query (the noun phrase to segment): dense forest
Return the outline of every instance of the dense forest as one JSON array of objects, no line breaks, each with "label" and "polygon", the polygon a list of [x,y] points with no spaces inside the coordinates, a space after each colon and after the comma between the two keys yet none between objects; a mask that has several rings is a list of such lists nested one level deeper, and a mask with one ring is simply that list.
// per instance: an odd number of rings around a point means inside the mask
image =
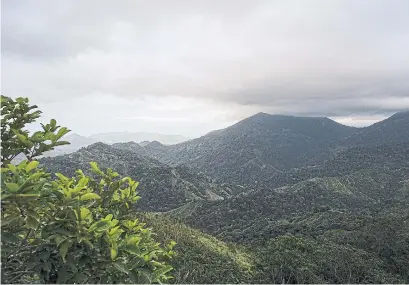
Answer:
[{"label": "dense forest", "polygon": [[[14,100],[2,96],[2,283],[148,283],[152,282],[191,283],[409,283],[409,112],[398,113],[383,121],[364,128],[346,127],[327,118],[281,116],[259,113],[225,129],[212,132],[202,137],[166,147],[158,142],[142,143],[126,142],[109,145],[99,142],[72,153],[54,157],[44,157],[48,151],[66,143],[60,140],[68,130],[57,126],[55,121],[43,126],[43,131],[30,135],[23,127],[39,117],[25,99]],[[15,157],[23,152],[27,161],[15,162]],[[66,211],[66,216],[53,217],[59,210]],[[24,274],[12,273],[16,267]],[[132,222],[135,228],[123,226]]]}]

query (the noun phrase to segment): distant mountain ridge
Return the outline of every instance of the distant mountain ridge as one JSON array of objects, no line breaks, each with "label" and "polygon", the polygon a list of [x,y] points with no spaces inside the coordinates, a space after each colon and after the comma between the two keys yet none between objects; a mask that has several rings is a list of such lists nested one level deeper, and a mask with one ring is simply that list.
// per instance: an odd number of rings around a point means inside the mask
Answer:
[{"label": "distant mountain ridge", "polygon": [[184,164],[221,181],[227,180],[247,184],[254,183],[260,177],[264,177],[291,168],[297,161],[299,156],[323,143],[355,133],[357,129],[339,124],[327,118],[308,118],[278,115],[270,115],[263,113],[258,113],[225,129],[210,133],[199,138],[171,146],[149,145],[144,146],[143,155],[147,153],[152,157],[170,165]]},{"label": "distant mountain ridge", "polygon": [[98,141],[111,144],[115,143],[133,141],[137,143],[147,141],[158,141],[165,145],[169,145],[183,142],[189,139],[187,137],[179,135],[173,135],[156,133],[140,132],[110,132],[106,133],[101,133],[90,135],[89,137]]},{"label": "distant mountain ridge", "polygon": [[101,133],[88,136],[82,136],[75,133],[70,134],[63,138],[71,144],[59,147],[52,151],[46,153],[46,156],[51,156],[51,157],[65,154],[74,152],[78,150],[83,147],[85,147],[97,142],[101,142],[109,144],[119,143],[124,142],[130,142],[132,141],[138,143],[145,144],[149,143],[153,141],[160,141],[162,144],[167,145],[179,143],[188,140],[188,138],[183,136],[177,135],[169,135],[156,133],[136,132],[138,133],[124,132],[112,132],[108,133]]},{"label": "distant mountain ridge", "polygon": [[252,116],[224,129],[211,132],[204,136],[181,143],[169,146],[162,145],[158,143],[144,145],[141,149],[135,150],[142,155],[147,155],[169,165],[185,165],[213,178],[217,181],[253,185],[269,176],[295,168],[318,165],[329,159],[341,150],[356,146],[376,145],[388,143],[399,143],[409,141],[409,112],[401,112],[385,120],[364,128],[357,128],[342,125],[328,118],[320,117],[299,117],[261,113]]}]

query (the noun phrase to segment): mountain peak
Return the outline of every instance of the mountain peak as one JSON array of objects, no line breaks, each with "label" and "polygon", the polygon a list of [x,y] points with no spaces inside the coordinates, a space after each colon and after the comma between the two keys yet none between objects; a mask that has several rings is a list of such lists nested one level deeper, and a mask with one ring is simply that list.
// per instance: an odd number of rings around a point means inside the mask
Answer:
[{"label": "mountain peak", "polygon": [[404,119],[409,118],[409,110],[403,110],[405,111],[401,111],[396,113],[392,115],[389,119]]},{"label": "mountain peak", "polygon": [[145,146],[150,147],[155,147],[155,148],[159,147],[163,147],[164,145],[158,141],[153,141],[149,143]]},{"label": "mountain peak", "polygon": [[279,119],[290,118],[294,118],[294,116],[287,115],[281,114],[271,114],[263,112],[259,112],[247,118],[274,118]]},{"label": "mountain peak", "polygon": [[255,114],[250,117],[260,117],[267,116],[271,116],[273,115],[263,112],[259,112]]},{"label": "mountain peak", "polygon": [[277,128],[284,128],[302,126],[307,126],[320,124],[322,125],[329,124],[335,126],[339,124],[332,120],[326,117],[307,117],[297,116],[278,114],[271,114],[260,112],[238,122],[235,126],[245,126],[249,124],[253,127],[256,125],[261,126]]},{"label": "mountain peak", "polygon": [[101,149],[100,150],[106,149],[110,149],[113,148],[109,145],[105,143],[101,142],[98,142],[94,143],[84,148],[87,150]]}]

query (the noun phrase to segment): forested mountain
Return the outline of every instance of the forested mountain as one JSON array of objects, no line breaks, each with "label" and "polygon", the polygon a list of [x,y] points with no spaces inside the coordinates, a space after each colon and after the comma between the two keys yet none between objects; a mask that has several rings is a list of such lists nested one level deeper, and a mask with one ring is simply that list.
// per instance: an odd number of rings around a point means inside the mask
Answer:
[{"label": "forested mountain", "polygon": [[345,149],[356,146],[373,146],[383,144],[388,144],[407,143],[409,140],[409,111],[399,112],[384,120],[367,127],[360,129],[359,132],[353,134],[333,141],[323,146],[318,146],[304,155],[301,159],[306,164],[312,165],[321,163],[338,152]]},{"label": "forested mountain", "polygon": [[316,177],[334,177],[349,174],[360,170],[364,170],[369,168],[376,169],[381,172],[385,169],[400,167],[407,167],[409,164],[409,150],[408,143],[399,143],[397,144],[386,144],[371,146],[362,146],[352,147],[335,153],[328,159],[317,166],[296,168],[283,172],[274,174],[270,176],[261,178],[252,188],[267,189],[275,188],[299,182]]},{"label": "forested mountain", "polygon": [[[129,150],[116,148],[103,143],[97,143],[70,154],[49,158],[45,158],[41,159],[41,163],[52,173],[60,172],[65,175],[73,176],[76,169],[89,169],[89,161],[95,161],[103,168],[112,168],[121,174],[130,176],[140,182],[139,190],[144,202],[139,204],[140,210],[161,211],[166,211],[182,205],[189,201],[200,199],[216,200],[231,196],[237,191],[237,187],[230,187],[217,185],[212,183],[202,176],[189,172],[185,167],[171,167],[159,162],[154,159],[139,155]],[[139,147],[137,143],[129,143],[126,145]]]},{"label": "forested mountain", "polygon": [[347,137],[343,138],[336,142],[337,145],[344,147],[349,147],[355,145],[371,145],[384,144],[405,142],[409,141],[409,110],[404,112],[399,112],[384,120],[376,123],[361,130],[357,133]]},{"label": "forested mountain", "polygon": [[[313,178],[295,184],[274,189],[261,189],[243,193],[225,201],[203,202],[190,203],[171,212],[171,215],[181,218],[195,227],[203,229],[216,236],[231,241],[252,243],[256,240],[261,240],[288,233],[287,231],[294,227],[293,221],[318,213],[324,212],[326,220],[329,216],[334,217],[346,217],[350,215],[368,215],[387,210],[391,207],[405,203],[409,203],[409,190],[407,180],[409,180],[409,168],[390,170],[380,171],[368,169],[337,177]],[[324,230],[337,229],[335,223],[324,223],[310,233],[316,234]],[[293,235],[301,229],[294,229]]]},{"label": "forested mountain", "polygon": [[409,141],[409,112],[400,112],[385,120],[365,128],[356,128],[344,126],[326,118],[296,117],[259,113],[222,130],[214,131],[202,137],[168,147],[157,142],[153,142],[134,150],[142,155],[152,157],[164,163],[171,165],[185,165],[212,178],[216,181],[234,183],[253,186],[263,182],[268,177],[287,173],[291,169],[309,166],[318,166],[337,155],[337,153],[348,148],[358,146],[375,146],[381,144],[395,144]]},{"label": "forested mountain", "polygon": [[176,283],[396,283],[409,282],[409,207],[409,161],[408,112],[402,112],[371,126],[359,129],[344,126],[326,118],[300,118],[288,116],[274,116],[260,113],[223,130],[214,131],[200,138],[171,146],[166,146],[156,141],[143,143],[127,142],[110,145],[96,143],[72,154],[51,158],[42,158],[41,163],[52,171],[72,175],[77,168],[86,169],[89,161],[97,161],[102,168],[111,167],[121,174],[128,175],[140,182],[139,190],[143,200],[138,204],[139,210],[162,214],[141,214],[141,219],[154,226],[160,240],[165,243],[171,239],[177,241],[179,254],[173,261]]},{"label": "forested mountain", "polygon": [[206,174],[219,181],[225,181],[243,184],[252,184],[263,178],[291,168],[299,161],[299,157],[318,146],[330,141],[349,135],[357,131],[357,129],[339,124],[327,118],[314,118],[273,115],[259,113],[225,129],[212,132],[202,137],[179,144],[167,146],[152,143],[144,146],[140,153],[144,155],[148,155],[168,164],[185,164]]},{"label": "forested mountain", "polygon": [[169,145],[183,142],[189,139],[185,136],[177,135],[173,135],[156,133],[142,132],[108,132],[106,133],[101,133],[90,135],[89,138],[102,142],[111,144],[121,142],[133,141],[137,143],[147,141],[158,141],[166,145]]},{"label": "forested mountain", "polygon": [[[304,237],[287,234],[272,238],[262,244],[252,244],[246,246],[223,242],[209,235],[193,229],[173,219],[160,215],[145,214],[140,216],[141,220],[154,228],[159,240],[163,243],[173,240],[177,242],[175,249],[178,253],[171,262],[175,269],[173,282],[184,284],[205,284],[216,283],[220,284],[247,283],[265,284],[274,283],[319,283],[404,283],[407,277],[406,265],[408,260],[405,256],[403,240],[396,237],[405,234],[409,226],[407,222],[396,231],[400,217],[393,217],[387,216],[383,219],[378,221],[374,219],[344,221],[352,223],[350,227],[356,229],[348,231],[329,231],[324,234],[313,237]],[[300,222],[300,228],[314,228],[314,216]],[[388,250],[394,250],[396,255],[391,258],[390,252],[388,260]],[[383,256],[377,253],[382,251]]]},{"label": "forested mountain", "polygon": [[[298,279],[294,283],[335,283],[408,282],[409,274],[407,267],[409,263],[409,144],[397,144],[372,147],[357,147],[342,152],[319,168],[305,168],[303,174],[304,178],[299,177],[300,182],[281,181],[284,186],[273,188],[265,187],[242,193],[223,201],[212,201],[192,202],[169,212],[169,215],[225,241],[240,243],[253,248],[260,248],[264,257],[272,247],[271,256],[276,255],[275,266],[280,266],[284,259],[298,268],[294,274],[304,278]],[[323,265],[338,267],[339,275],[325,276],[318,268]],[[266,274],[274,265],[269,264],[261,274],[266,278],[262,282],[279,282],[273,276]],[[350,280],[342,272],[347,264],[354,265],[356,271]],[[308,275],[300,268],[311,267]],[[271,247],[271,243],[283,244]],[[271,259],[267,257],[264,262],[268,263]],[[336,279],[343,275],[343,280]]]},{"label": "forested mountain", "polygon": [[139,132],[135,133],[127,132],[113,132],[109,133],[101,133],[88,136],[84,136],[73,133],[66,136],[65,140],[71,144],[62,146],[51,151],[46,153],[45,156],[51,156],[51,157],[75,152],[81,148],[88,146],[97,142],[102,142],[108,144],[113,144],[121,142],[128,142],[141,143],[143,146],[153,141],[159,141],[166,145],[179,143],[188,140],[186,137],[177,135],[169,135],[154,133],[149,133]]}]

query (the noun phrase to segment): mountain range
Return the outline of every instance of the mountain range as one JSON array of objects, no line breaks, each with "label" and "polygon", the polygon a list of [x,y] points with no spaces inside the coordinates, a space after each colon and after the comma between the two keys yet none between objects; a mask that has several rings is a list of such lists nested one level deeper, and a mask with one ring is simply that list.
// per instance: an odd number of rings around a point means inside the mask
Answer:
[{"label": "mountain range", "polygon": [[51,151],[45,154],[47,156],[51,156],[51,157],[74,152],[82,148],[90,145],[97,142],[102,142],[110,144],[121,142],[128,142],[132,141],[144,145],[152,141],[158,141],[165,145],[176,144],[188,140],[188,138],[180,135],[169,135],[156,133],[138,132],[134,133],[128,132],[111,132],[107,133],[100,133],[88,136],[83,136],[73,133],[66,136],[65,140],[71,144],[62,146]]},{"label": "mountain range", "polygon": [[327,118],[297,117],[259,113],[224,129],[211,132],[202,137],[167,146],[157,141],[138,143],[130,141],[107,144],[99,142],[80,149],[74,153],[53,157],[41,158],[40,163],[51,171],[72,175],[77,168],[87,169],[89,161],[96,161],[104,168],[112,167],[116,171],[140,181],[139,191],[142,198],[137,206],[143,212],[152,212],[139,217],[155,228],[161,241],[176,240],[180,254],[174,261],[175,283],[409,283],[409,243],[409,122],[409,112],[401,112],[368,127],[358,128],[345,126]]},{"label": "mountain range", "polygon": [[385,120],[365,128],[357,128],[345,126],[327,118],[296,117],[259,113],[235,124],[225,129],[212,132],[204,136],[178,144],[166,146],[155,141],[133,151],[142,155],[151,157],[170,165],[185,165],[218,181],[250,185],[262,183],[271,177],[295,168],[320,165],[340,151],[349,147],[405,142],[409,141],[409,111],[396,114]]}]

